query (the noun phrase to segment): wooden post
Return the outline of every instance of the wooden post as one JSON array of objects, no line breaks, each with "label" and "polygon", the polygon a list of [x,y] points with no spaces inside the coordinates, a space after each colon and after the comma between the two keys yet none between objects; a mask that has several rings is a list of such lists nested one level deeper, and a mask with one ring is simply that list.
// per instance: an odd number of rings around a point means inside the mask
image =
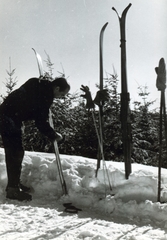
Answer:
[{"label": "wooden post", "polygon": [[166,79],[166,71],[165,62],[163,58],[161,58],[159,62],[159,66],[155,68],[156,74],[157,72],[156,86],[159,92],[160,90],[161,92],[160,110],[159,133],[159,155],[158,172],[158,190],[157,201],[160,202],[161,200],[161,176],[162,158],[162,136],[163,118],[163,113],[164,115],[164,126],[165,130],[166,146],[167,148],[167,136],[166,115],[165,98]]}]

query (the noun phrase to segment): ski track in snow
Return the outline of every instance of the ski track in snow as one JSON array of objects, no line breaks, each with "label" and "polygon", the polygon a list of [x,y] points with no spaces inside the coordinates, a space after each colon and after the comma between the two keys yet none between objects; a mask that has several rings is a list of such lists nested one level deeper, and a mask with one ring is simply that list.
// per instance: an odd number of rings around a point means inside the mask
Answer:
[{"label": "ski track in snow", "polygon": [[53,210],[53,205],[45,207],[39,207],[38,204],[19,204],[15,201],[11,201],[14,203],[7,203],[1,205],[0,214],[1,218],[0,233],[0,239],[10,240],[15,239],[19,240],[23,239],[27,240],[29,239],[33,240],[56,239],[95,239],[99,239],[106,240],[111,239],[115,240],[122,239],[137,240],[156,239],[165,239],[165,230],[164,230],[157,226],[152,224],[150,220],[148,219],[142,222],[138,220],[133,219],[129,220],[125,218],[118,218],[108,217],[84,210],[84,212],[77,214],[68,214],[63,212],[62,206],[56,206],[56,203]]},{"label": "ski track in snow", "polygon": [[[135,240],[167,240],[167,204],[160,204],[155,201],[157,192],[157,169],[152,167],[143,166],[139,164],[132,167],[133,171],[129,180],[124,180],[124,163],[116,163],[112,162],[112,166],[109,170],[110,178],[113,189],[114,196],[110,195],[104,196],[104,186],[103,171],[99,171],[98,181],[93,177],[96,161],[82,157],[61,155],[62,167],[69,192],[69,196],[62,196],[61,187],[57,176],[56,169],[55,158],[53,154],[26,152],[23,165],[23,171],[22,178],[23,182],[33,187],[32,192],[33,200],[30,202],[20,202],[13,200],[9,200],[5,199],[6,173],[4,159],[4,151],[0,148],[0,239],[5,240],[43,240],[47,239],[70,240]],[[74,206],[82,208],[77,214],[73,214],[64,212],[63,202],[72,202]],[[167,185],[167,170],[163,169],[162,173],[163,184]],[[163,199],[167,200],[166,192],[163,192]]]}]

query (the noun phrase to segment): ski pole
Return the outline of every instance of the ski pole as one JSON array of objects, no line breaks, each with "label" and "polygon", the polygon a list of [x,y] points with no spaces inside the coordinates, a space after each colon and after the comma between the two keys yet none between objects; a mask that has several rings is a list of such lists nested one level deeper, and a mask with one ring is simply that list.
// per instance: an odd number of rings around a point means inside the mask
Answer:
[{"label": "ski pole", "polygon": [[[92,112],[92,116],[94,123],[95,128],[97,137],[98,138],[99,148],[100,148],[103,162],[103,169],[106,170],[108,181],[111,192],[112,190],[112,189],[109,176],[108,170],[104,159],[103,144],[101,142],[100,136],[98,131],[95,119],[94,109],[93,111],[90,112]],[[105,174],[103,170],[104,178],[104,182],[106,178],[105,179]],[[97,175],[98,168],[96,171],[96,177]]]},{"label": "ski pole", "polygon": [[[66,183],[64,178],[63,173],[61,162],[59,152],[57,141],[55,140],[53,143],[55,153],[56,157],[56,161],[59,174],[61,184],[64,194],[67,195],[68,193]],[[52,116],[51,109],[49,112],[49,121],[50,125],[54,130],[54,126]]]}]

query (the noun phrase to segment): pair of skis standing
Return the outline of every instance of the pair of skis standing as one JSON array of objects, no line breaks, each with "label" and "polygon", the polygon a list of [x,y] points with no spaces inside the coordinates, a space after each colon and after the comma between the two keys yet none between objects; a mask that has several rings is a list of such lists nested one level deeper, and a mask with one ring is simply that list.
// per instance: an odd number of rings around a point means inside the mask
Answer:
[{"label": "pair of skis standing", "polygon": [[[125,176],[127,180],[131,172],[131,144],[132,140],[131,135],[130,110],[129,104],[130,100],[130,95],[128,91],[127,82],[126,59],[126,44],[125,23],[126,15],[128,11],[132,4],[129,4],[124,10],[120,17],[118,13],[115,8],[112,8],[116,13],[118,17],[120,25],[121,45],[120,44],[121,50],[121,117],[120,115],[121,120],[122,134],[123,147],[125,166]],[[110,191],[112,189],[108,172],[105,162],[104,158],[103,145],[103,109],[104,101],[107,100],[107,92],[103,88],[103,40],[104,32],[108,24],[108,21],[102,28],[100,34],[99,44],[100,70],[100,91],[98,92],[94,101],[99,107],[99,132],[98,132],[94,116],[94,107],[90,104],[89,108],[92,108],[92,115],[94,122],[98,139],[99,146],[100,152],[97,162],[97,166],[96,175],[97,177],[98,170],[100,167],[101,158],[103,161],[103,165],[104,181],[105,179],[105,170],[107,175]],[[88,89],[82,85],[81,91],[82,89],[86,93],[84,97],[88,96]],[[86,101],[90,100],[90,96]],[[99,97],[97,96],[99,92]]]},{"label": "pair of skis standing", "polygon": [[[94,123],[98,140],[100,153],[98,159],[97,164],[96,177],[100,166],[100,162],[102,158],[103,162],[103,167],[106,171],[109,183],[110,190],[112,190],[108,173],[104,158],[103,145],[103,107],[104,101],[108,100],[108,95],[107,91],[103,87],[103,40],[104,32],[108,24],[108,21],[102,28],[100,32],[99,47],[100,59],[100,89],[97,93],[93,102],[88,86],[81,86],[81,90],[86,94],[82,95],[87,100],[86,107],[91,110]],[[125,155],[125,163],[126,177],[128,178],[129,175],[131,171],[130,161],[129,163],[130,155],[129,124],[128,121],[129,97],[129,93],[127,91],[126,68],[126,56],[125,41],[126,43],[125,36],[125,20],[126,14],[131,5],[130,3],[127,8],[123,12],[121,18],[116,11],[119,18],[121,31],[121,57],[122,55],[121,61],[122,93],[121,103],[122,103],[121,107],[122,117],[123,141],[125,152],[124,157]],[[57,165],[58,169],[63,192],[66,196],[68,193],[66,183],[64,178],[60,159],[58,146],[56,140],[54,143],[54,147],[56,158]],[[43,69],[42,60],[39,54],[33,49],[35,53],[37,60],[40,76],[40,77],[44,76]],[[99,107],[99,132],[96,123],[94,113],[94,104],[97,104]],[[51,112],[50,113],[50,119],[49,117],[50,125],[54,128],[53,123]],[[66,204],[66,207],[70,207],[72,204]],[[116,12],[115,8],[112,9]]]}]

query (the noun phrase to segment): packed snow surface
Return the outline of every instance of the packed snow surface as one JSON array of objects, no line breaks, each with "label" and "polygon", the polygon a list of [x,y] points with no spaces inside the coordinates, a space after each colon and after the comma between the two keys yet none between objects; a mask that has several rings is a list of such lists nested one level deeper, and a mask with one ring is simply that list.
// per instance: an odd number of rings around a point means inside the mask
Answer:
[{"label": "packed snow surface", "polygon": [[[167,169],[162,169],[162,182],[161,203],[157,202],[158,168],[132,163],[132,172],[128,180],[125,177],[124,163],[113,162],[113,161],[102,162],[97,178],[95,176],[96,164],[96,160],[78,156],[74,156],[60,155],[64,175],[68,191],[68,195],[63,194],[58,173],[55,155],[51,154],[32,152],[26,152],[24,157],[21,180],[24,184],[31,187],[31,192],[33,199],[31,202],[19,202],[15,200],[8,200],[5,196],[5,190],[7,179],[6,173],[4,149],[0,147],[0,239],[11,240],[43,240],[47,239],[74,240],[118,240],[122,239],[131,240],[149,240],[156,239],[167,240],[167,202],[167,173]],[[64,203],[69,203],[83,210],[76,213],[71,213],[65,212]]]}]

